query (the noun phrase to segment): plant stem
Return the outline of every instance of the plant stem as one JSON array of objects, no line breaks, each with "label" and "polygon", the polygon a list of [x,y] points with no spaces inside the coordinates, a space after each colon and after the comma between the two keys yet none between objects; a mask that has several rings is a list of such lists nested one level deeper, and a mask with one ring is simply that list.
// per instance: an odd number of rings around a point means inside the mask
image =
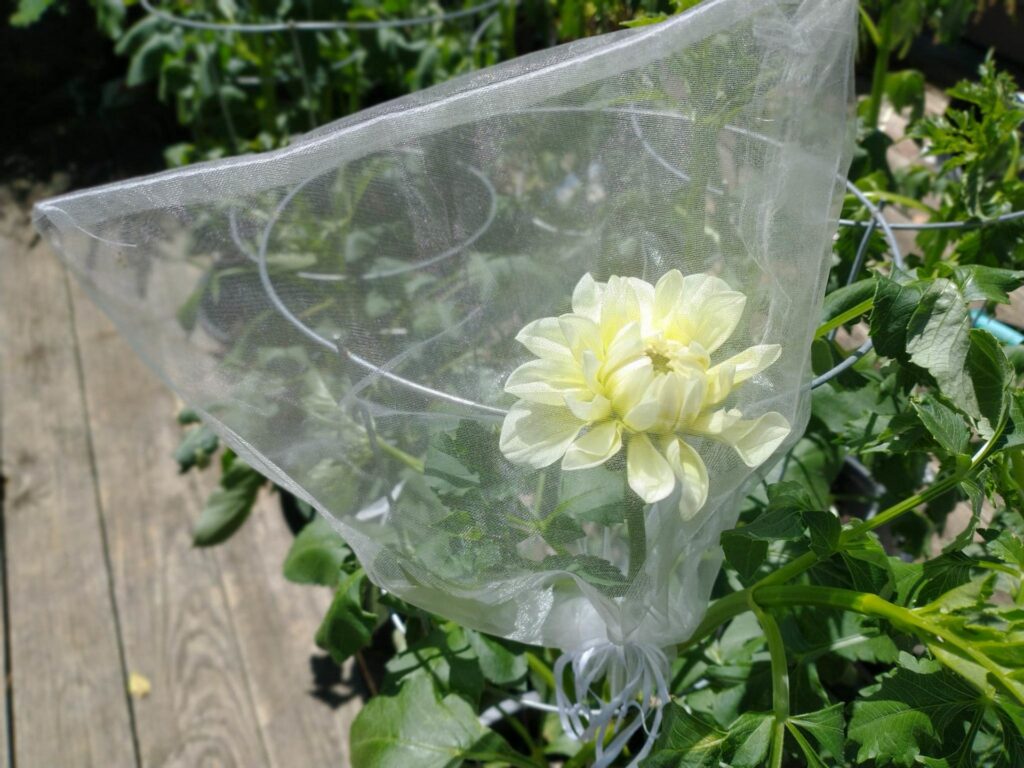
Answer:
[{"label": "plant stem", "polygon": [[[688,640],[676,647],[680,653],[701,641],[724,623],[749,610],[749,594],[756,590],[760,591],[768,587],[780,585],[798,576],[818,563],[822,558],[812,551],[808,551],[757,582],[749,588],[732,593],[718,600],[710,606],[703,620]],[[958,471],[921,492],[886,509],[870,520],[843,531],[836,552],[842,552],[874,529],[891,522],[903,514],[949,491],[980,466],[993,450],[1005,427],[1006,415],[986,442],[974,455],[969,466]],[[796,588],[787,585],[786,589]]]},{"label": "plant stem", "polygon": [[634,493],[627,491],[626,507],[624,517],[629,540],[629,570],[628,578],[631,583],[642,570],[646,557],[646,527],[643,500]]},{"label": "plant stem", "polygon": [[1019,703],[1024,705],[1024,695],[1008,677],[1005,671],[983,653],[975,649],[972,644],[939,624],[932,622],[912,609],[901,607],[872,594],[837,588],[806,585],[767,586],[757,590],[756,599],[759,606],[813,605],[840,609],[884,619],[900,628],[941,641],[947,649],[952,648],[983,668]]},{"label": "plant stem", "polygon": [[885,3],[881,12],[882,16],[878,31],[876,54],[873,71],[871,92],[869,97],[866,120],[872,128],[878,128],[881,108],[892,45],[892,19],[894,11],[891,3]]},{"label": "plant stem", "polygon": [[749,593],[747,601],[748,607],[754,612],[764,632],[770,656],[774,722],[772,735],[771,754],[768,765],[772,768],[781,768],[784,755],[785,729],[790,715],[790,691],[788,673],[788,665],[784,641],[777,622],[772,615],[764,611],[756,601],[753,593]]},{"label": "plant stem", "polygon": [[815,333],[815,338],[821,338],[827,335],[833,330],[859,317],[873,308],[874,298],[869,298],[819,326]]}]

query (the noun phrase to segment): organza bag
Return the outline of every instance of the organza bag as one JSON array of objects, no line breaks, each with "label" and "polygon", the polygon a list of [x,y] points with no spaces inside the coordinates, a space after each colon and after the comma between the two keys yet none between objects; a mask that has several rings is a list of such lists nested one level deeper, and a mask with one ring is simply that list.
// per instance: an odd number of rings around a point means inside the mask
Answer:
[{"label": "organza bag", "polygon": [[[617,722],[619,737],[597,755],[606,766],[639,727],[656,733],[671,647],[688,637],[702,617],[721,562],[719,535],[734,525],[742,496],[801,433],[807,417],[810,342],[818,318],[848,149],[855,6],[852,0],[711,0],[663,23],[572,43],[483,71],[333,123],[274,153],[226,159],[63,196],[38,204],[37,225],[142,357],[249,463],[326,515],[357,553],[372,581],[411,603],[489,634],[566,650],[558,670],[574,668],[575,691],[558,691],[564,723],[576,735],[599,735]],[[612,700],[598,703],[589,689],[608,674]]]}]

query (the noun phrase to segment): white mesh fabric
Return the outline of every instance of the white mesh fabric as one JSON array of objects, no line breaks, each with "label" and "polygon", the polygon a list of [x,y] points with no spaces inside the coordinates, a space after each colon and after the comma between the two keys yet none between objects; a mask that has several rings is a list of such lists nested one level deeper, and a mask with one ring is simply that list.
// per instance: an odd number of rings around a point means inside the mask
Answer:
[{"label": "white mesh fabric", "polygon": [[810,340],[817,321],[848,153],[855,6],[852,0],[708,0],[693,10],[660,24],[581,41],[488,69],[323,127],[280,151],[208,163],[59,197],[37,206],[37,224],[141,356],[250,463],[327,515],[357,553],[373,581],[416,605],[497,636],[570,650],[601,640],[667,646],[686,639],[700,620],[720,564],[719,535],[736,522],[737,505],[757,474],[728,446],[705,438],[692,440],[711,477],[707,502],[689,521],[680,518],[676,496],[645,507],[641,553],[621,515],[627,493],[620,461],[585,470],[535,469],[506,460],[497,449],[503,414],[516,400],[502,389],[510,372],[531,357],[514,337],[530,321],[567,312],[573,288],[583,275],[638,277],[653,283],[670,270],[717,275],[748,297],[740,325],[715,356],[723,358],[757,344],[780,344],[781,359],[736,390],[728,403],[749,418],[774,410],[794,427],[776,455],[793,443],[807,420]]}]

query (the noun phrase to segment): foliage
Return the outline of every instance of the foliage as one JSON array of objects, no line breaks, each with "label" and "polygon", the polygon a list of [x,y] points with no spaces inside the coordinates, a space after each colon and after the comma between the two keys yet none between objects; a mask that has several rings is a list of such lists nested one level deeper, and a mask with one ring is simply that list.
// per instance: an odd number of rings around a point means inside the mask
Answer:
[{"label": "foliage", "polygon": [[[991,309],[1024,281],[1024,220],[991,224],[1000,215],[1024,208],[1020,135],[1024,114],[1013,80],[989,59],[975,80],[951,88],[954,105],[942,115],[925,115],[921,73],[888,69],[925,27],[942,40],[956,36],[977,4],[972,0],[873,0],[862,5],[864,40],[875,53],[852,178],[871,200],[935,219],[968,221],[972,228],[922,231],[914,240],[903,271],[892,267],[884,238],[876,232],[866,246],[867,275],[846,286],[864,229],[850,226],[840,235],[813,364],[819,374],[848,355],[850,334],[869,333],[876,350],[814,393],[811,422],[778,476],[750,495],[737,528],[721,538],[726,560],[707,619],[677,655],[661,736],[645,766],[1016,766],[1024,763],[1022,656],[1024,540],[1024,396],[1010,360],[992,335],[972,327],[972,309]],[[136,17],[124,36],[113,4],[95,2],[101,23],[127,58],[126,84],[157,88],[191,130],[194,140],[167,152],[173,164],[283,145],[293,134],[365,106],[537,47],[629,24],[653,23],[693,3],[559,3],[525,2],[515,14],[410,29],[253,36],[185,30],[153,17]],[[426,614],[375,588],[342,538],[321,518],[300,531],[283,566],[286,578],[335,592],[315,640],[340,665],[372,646],[388,650],[381,695],[369,701],[351,730],[354,765],[588,765],[594,748],[566,740],[554,715],[513,709],[504,704],[528,691],[551,701],[554,653],[498,640]],[[377,448],[405,484],[401,504],[441,497],[456,510],[444,518],[444,546],[454,539],[464,547],[451,566],[478,573],[519,554],[521,542],[532,537],[546,542],[559,566],[614,597],[628,587],[630,575],[570,548],[587,523],[626,524],[630,511],[621,476],[602,468],[551,484],[538,472],[536,497],[528,501],[497,481],[499,454],[465,450],[473,424],[451,424],[412,457],[381,441]],[[218,544],[243,525],[265,480],[226,449],[219,454],[222,476],[195,528],[197,545]],[[366,449],[365,428],[345,422],[300,347],[277,349],[259,364],[306,378],[304,392],[327,423],[362,435],[349,457],[356,468],[380,459]],[[890,168],[878,119],[885,99],[911,119],[905,141],[919,142],[927,159],[907,168]],[[289,3],[243,11],[230,1],[208,6],[173,0],[163,8],[196,18],[238,20],[299,18]],[[205,467],[221,448],[213,432],[186,414],[187,430],[175,458],[183,471]],[[230,266],[210,273],[178,320],[189,329],[233,282],[252,278]],[[350,8],[343,18],[369,20],[435,13],[437,4],[403,0]],[[519,523],[505,539],[485,538],[486,522],[458,509],[459,498]],[[367,496],[372,479],[333,465],[338,495]],[[33,23],[54,1],[21,0],[13,23]],[[341,247],[355,259],[373,259],[373,233]],[[382,313],[402,311],[371,294],[346,296]],[[864,223],[869,212],[850,195],[843,216]],[[332,5],[310,2],[307,11],[316,18],[342,18]],[[309,266],[301,258],[271,265],[281,276]],[[511,273],[524,268],[511,253],[491,256]],[[313,247],[325,250],[339,234],[327,230]],[[405,633],[391,632],[391,616],[404,620]],[[443,293],[427,279],[412,290]],[[357,181],[350,191],[355,205],[366,183]]]}]

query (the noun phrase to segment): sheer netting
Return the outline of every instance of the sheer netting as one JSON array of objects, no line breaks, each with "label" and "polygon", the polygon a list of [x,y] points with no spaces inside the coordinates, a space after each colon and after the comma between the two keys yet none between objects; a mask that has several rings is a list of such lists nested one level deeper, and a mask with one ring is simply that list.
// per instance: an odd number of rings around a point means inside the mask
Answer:
[{"label": "sheer netting", "polygon": [[851,141],[852,60],[856,7],[852,0],[710,0],[666,22],[572,43],[484,70],[325,126],[279,151],[212,162],[62,196],[37,205],[36,224],[141,356],[248,462],[325,515],[352,546],[373,582],[415,605],[490,634],[578,653],[609,644],[626,648],[622,669],[665,665],[661,650],[688,638],[702,617],[721,562],[719,535],[734,525],[742,495],[801,434],[808,413],[809,349],[820,308]]}]

